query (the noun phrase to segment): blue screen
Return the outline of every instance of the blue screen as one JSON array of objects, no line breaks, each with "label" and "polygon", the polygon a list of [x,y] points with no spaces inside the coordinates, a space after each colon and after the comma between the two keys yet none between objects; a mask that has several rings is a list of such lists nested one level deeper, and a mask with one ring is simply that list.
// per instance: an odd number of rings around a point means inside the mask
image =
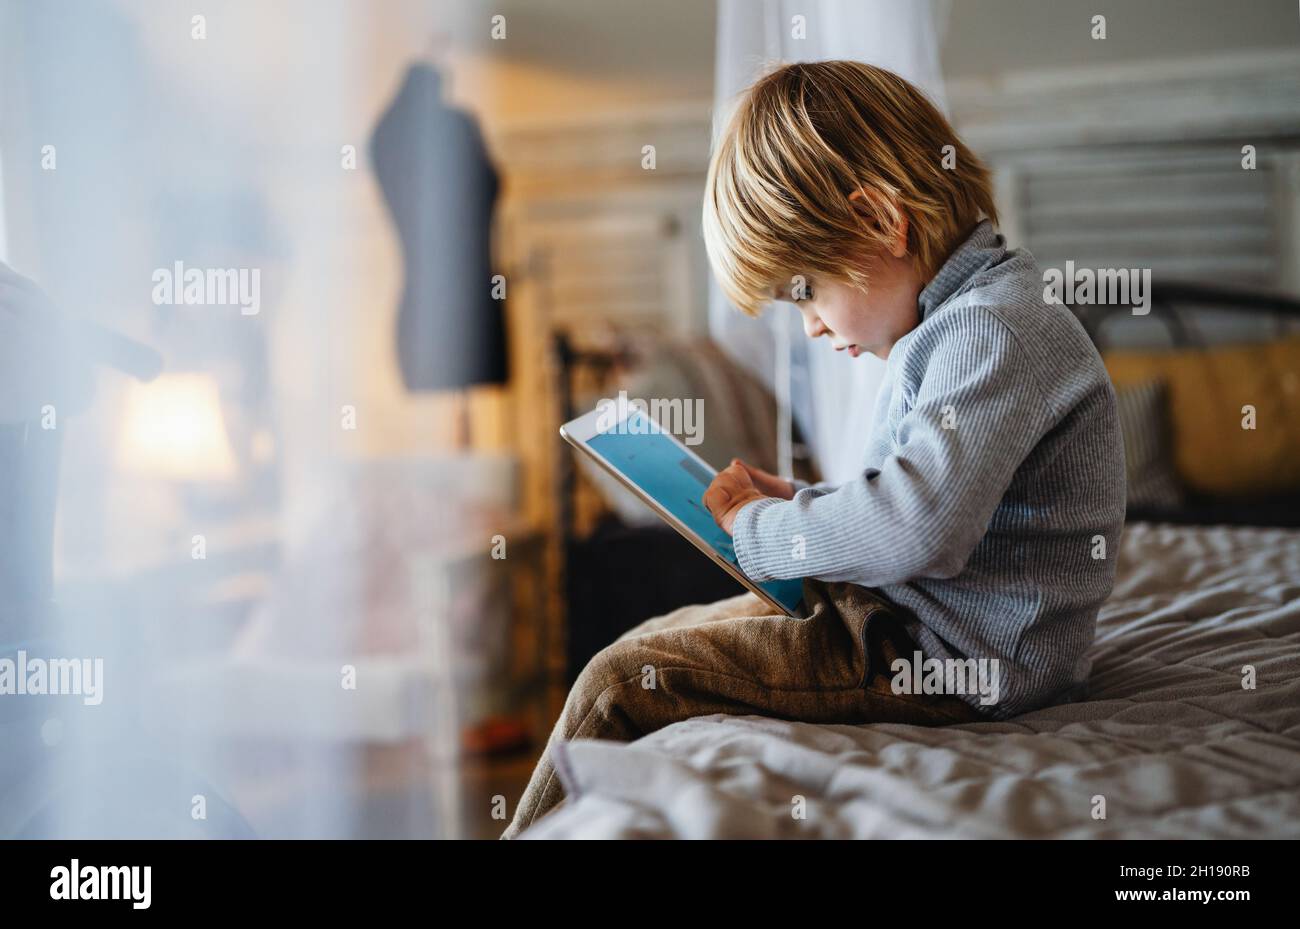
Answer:
[{"label": "blue screen", "polygon": [[[714,477],[712,471],[687,454],[652,421],[635,412],[620,424],[620,430],[601,433],[588,441],[590,447],[709,545],[728,562],[739,569],[730,535],[720,528],[702,502],[702,496]],[[793,612],[802,600],[802,580],[754,582],[774,600]]]}]

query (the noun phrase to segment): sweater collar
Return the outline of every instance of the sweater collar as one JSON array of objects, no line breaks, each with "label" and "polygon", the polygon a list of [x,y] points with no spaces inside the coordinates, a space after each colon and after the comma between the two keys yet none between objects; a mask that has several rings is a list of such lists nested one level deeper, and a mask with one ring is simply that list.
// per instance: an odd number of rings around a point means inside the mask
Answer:
[{"label": "sweater collar", "polygon": [[936,309],[952,297],[971,278],[1000,261],[1007,251],[1004,237],[995,231],[990,221],[986,219],[979,223],[965,241],[948,257],[935,276],[923,289],[918,297],[921,320],[925,319]]}]

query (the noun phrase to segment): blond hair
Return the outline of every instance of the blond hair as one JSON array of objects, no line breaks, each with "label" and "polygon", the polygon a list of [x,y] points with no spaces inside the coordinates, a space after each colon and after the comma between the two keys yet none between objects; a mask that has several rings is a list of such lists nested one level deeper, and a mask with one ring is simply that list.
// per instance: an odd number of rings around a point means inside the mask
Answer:
[{"label": "blond hair", "polygon": [[[851,60],[784,65],[760,79],[742,96],[713,153],[708,172],[703,212],[703,231],[710,262],[727,296],[744,312],[754,316],[793,275],[823,275],[866,290],[870,279],[863,259],[895,239],[903,216],[908,219],[907,249],[922,280],[930,281],[948,255],[984,216],[996,222],[989,171],[961,141],[938,109],[914,85],[886,70]],[[857,206],[848,199],[858,190],[863,194]]]}]

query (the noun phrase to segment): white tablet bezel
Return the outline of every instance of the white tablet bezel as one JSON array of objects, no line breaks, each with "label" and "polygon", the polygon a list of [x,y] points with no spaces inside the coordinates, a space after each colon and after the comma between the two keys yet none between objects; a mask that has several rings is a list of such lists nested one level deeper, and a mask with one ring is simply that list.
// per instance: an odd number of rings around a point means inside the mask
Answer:
[{"label": "white tablet bezel", "polygon": [[[705,541],[588,444],[592,438],[611,429],[599,429],[598,425],[607,425],[612,413],[599,407],[561,426],[560,433],[565,440],[588,456],[604,470],[632,492],[679,533],[747,589],[781,614],[798,618],[800,614],[791,612],[767,593],[739,569],[720,555]],[[634,411],[651,423],[683,452],[711,474],[717,474],[716,470],[650,417],[648,412],[632,405],[621,411],[615,425],[624,421]]]}]

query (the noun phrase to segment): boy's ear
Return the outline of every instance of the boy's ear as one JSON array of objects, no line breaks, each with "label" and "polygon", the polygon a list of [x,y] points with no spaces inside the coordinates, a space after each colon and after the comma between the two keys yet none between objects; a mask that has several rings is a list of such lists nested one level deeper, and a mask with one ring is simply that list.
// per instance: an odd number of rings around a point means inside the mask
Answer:
[{"label": "boy's ear", "polygon": [[907,253],[909,224],[905,214],[893,198],[860,187],[848,197],[860,214],[877,229],[886,233],[889,237],[888,252],[896,258],[903,258]]}]

